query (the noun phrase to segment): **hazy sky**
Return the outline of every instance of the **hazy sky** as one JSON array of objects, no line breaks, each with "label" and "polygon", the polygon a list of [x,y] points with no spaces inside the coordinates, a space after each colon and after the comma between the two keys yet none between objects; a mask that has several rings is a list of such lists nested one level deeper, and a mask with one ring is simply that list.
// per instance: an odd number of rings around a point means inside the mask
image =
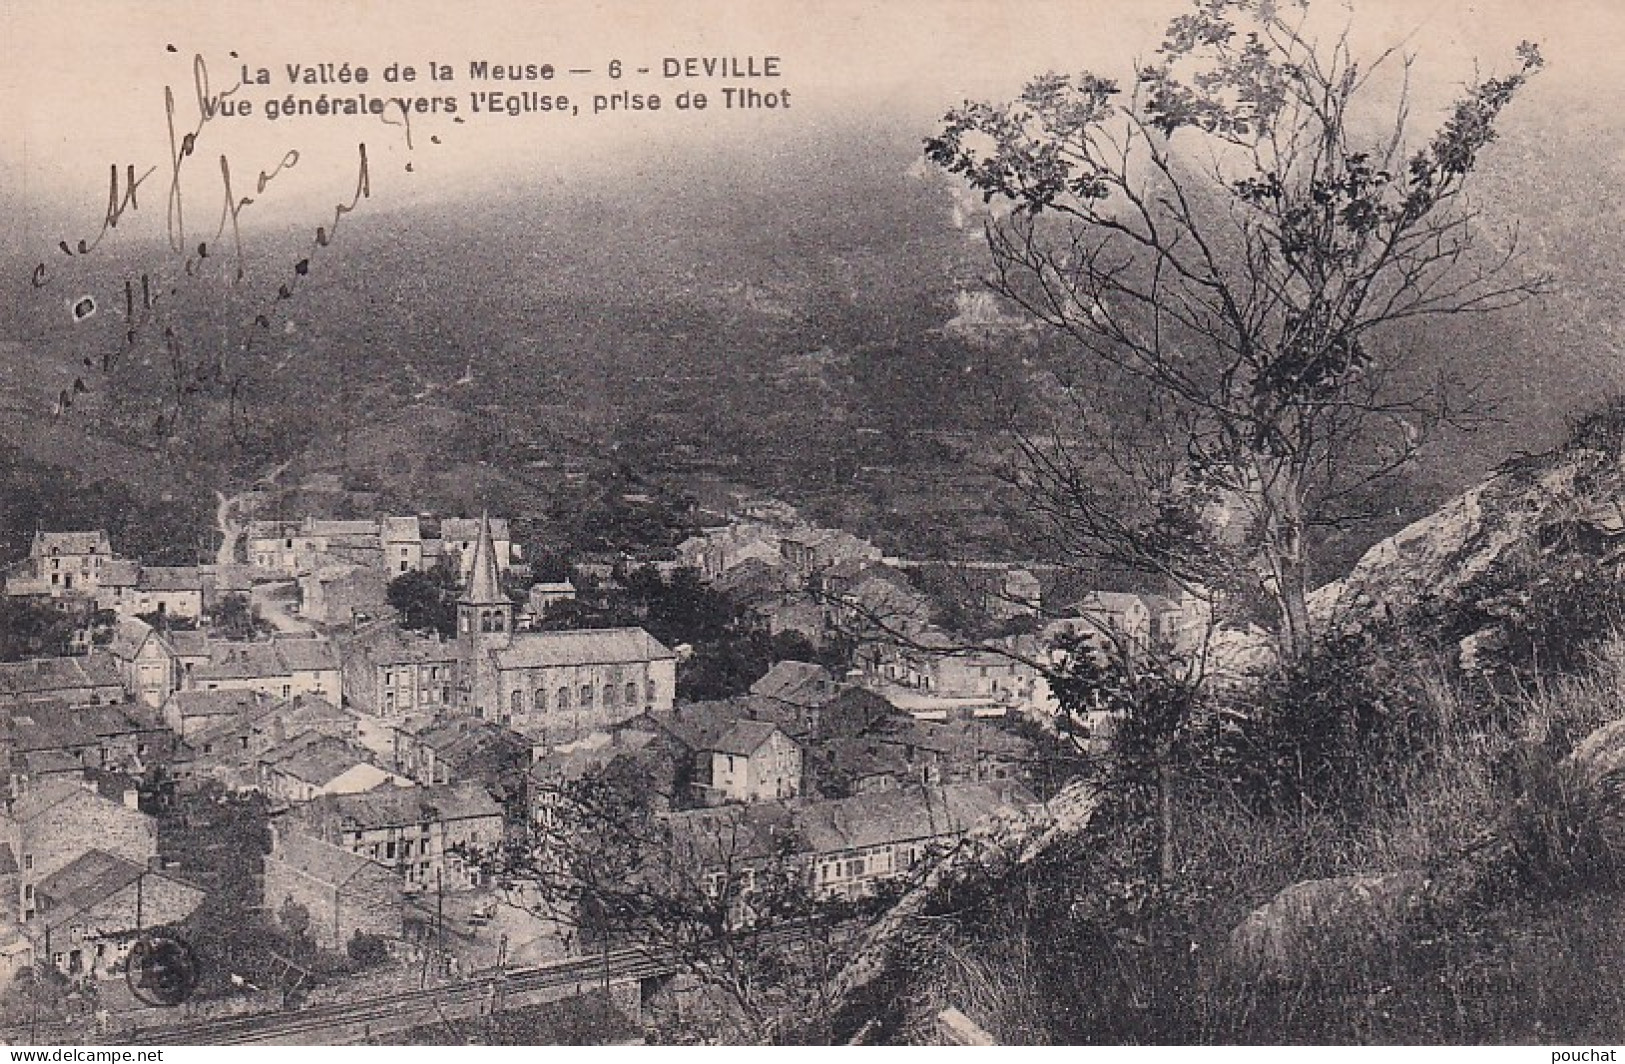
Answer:
[{"label": "hazy sky", "polygon": [[[880,124],[920,134],[944,108],[967,96],[1008,95],[1032,72],[1089,67],[1125,73],[1129,57],[1150,53],[1177,2],[1110,0],[766,3],[717,0],[684,3],[530,2],[419,0],[200,2],[6,0],[0,11],[0,39],[8,51],[0,76],[0,194],[14,239],[56,241],[55,227],[77,215],[93,236],[106,202],[109,164],[159,169],[139,190],[141,222],[160,221],[168,182],[164,88],[174,91],[179,132],[198,126],[194,57],[202,55],[214,93],[233,87],[244,66],[269,69],[272,85],[244,87],[235,98],[254,101],[253,116],[219,118],[204,126],[182,176],[195,218],[221,210],[220,156],[227,156],[238,195],[295,151],[299,161],[272,180],[243,224],[309,214],[311,207],[350,198],[359,144],[367,144],[374,202],[400,204],[465,195],[483,184],[595,182],[619,170],[646,170],[678,157],[728,161],[766,153],[787,172],[821,161],[797,156],[799,143],[824,143],[848,126]],[[1619,56],[1625,55],[1625,6],[1601,0],[1534,5],[1516,0],[1363,0],[1354,19],[1362,44],[1392,43],[1406,37],[1423,56],[1421,89],[1438,93],[1470,77],[1475,54],[1502,67],[1519,38],[1540,39],[1552,63],[1531,98],[1548,106],[1620,98]],[[311,116],[268,120],[264,104],[293,90],[307,96],[453,95],[460,115],[414,115],[410,150],[403,127],[367,117]],[[515,86],[469,81],[469,63],[553,63],[558,76],[516,87],[569,95],[584,110],[579,116],[470,114],[471,91]],[[670,56],[778,56],[782,77],[755,82],[661,78],[661,61]],[[289,85],[287,67],[331,62],[367,66],[369,84]],[[789,110],[726,110],[718,90],[724,83],[790,90]],[[589,114],[593,96],[621,90],[661,94],[664,107],[657,115]],[[674,110],[674,96],[685,88],[708,92],[705,112]],[[413,85],[385,84],[382,70],[393,61],[419,68]],[[429,81],[430,60],[451,64],[454,81]],[[606,75],[612,57],[624,63],[620,81]],[[1342,20],[1342,5],[1322,2],[1323,14]]]}]

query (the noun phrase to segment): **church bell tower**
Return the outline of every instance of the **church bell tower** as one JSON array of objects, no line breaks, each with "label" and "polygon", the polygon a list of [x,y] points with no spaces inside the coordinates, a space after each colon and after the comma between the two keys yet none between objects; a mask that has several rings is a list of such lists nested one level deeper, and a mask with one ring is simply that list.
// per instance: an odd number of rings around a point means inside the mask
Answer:
[{"label": "church bell tower", "polygon": [[490,657],[490,651],[511,645],[515,605],[502,590],[488,516],[483,514],[465,589],[457,605],[458,618],[457,633],[458,653],[463,675],[464,710],[479,716],[492,717],[498,712],[500,695],[497,671]]}]

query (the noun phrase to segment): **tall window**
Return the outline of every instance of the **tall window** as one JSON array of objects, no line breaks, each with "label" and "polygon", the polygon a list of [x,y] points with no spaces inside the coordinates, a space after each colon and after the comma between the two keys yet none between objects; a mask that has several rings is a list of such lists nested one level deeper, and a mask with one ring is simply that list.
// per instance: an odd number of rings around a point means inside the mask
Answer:
[{"label": "tall window", "polygon": [[580,707],[584,709],[588,709],[592,708],[594,700],[594,689],[592,685],[588,684],[582,684],[579,690]]},{"label": "tall window", "polygon": [[547,698],[545,689],[537,688],[533,695],[533,709],[537,712],[545,712],[547,707]]},{"label": "tall window", "polygon": [[612,707],[615,703],[616,687],[612,684],[605,684],[603,692],[603,705],[606,709]]},{"label": "tall window", "polygon": [[517,690],[511,693],[510,702],[510,710],[512,714],[520,714],[523,710],[523,693]]},{"label": "tall window", "polygon": [[557,689],[556,698],[556,708],[560,711],[570,709],[570,688],[563,686]]},{"label": "tall window", "polygon": [[652,704],[657,700],[658,687],[655,680],[651,679],[647,681],[647,701]]},{"label": "tall window", "polygon": [[625,684],[624,696],[626,704],[630,706],[634,705],[637,700],[637,686],[635,682],[629,682]]}]

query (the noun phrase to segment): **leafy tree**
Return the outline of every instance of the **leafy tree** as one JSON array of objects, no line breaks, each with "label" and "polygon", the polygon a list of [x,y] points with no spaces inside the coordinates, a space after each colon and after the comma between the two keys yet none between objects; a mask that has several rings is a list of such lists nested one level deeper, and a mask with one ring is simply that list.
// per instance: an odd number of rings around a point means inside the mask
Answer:
[{"label": "leafy tree", "polygon": [[441,563],[430,569],[404,573],[392,580],[386,590],[386,600],[398,612],[401,626],[413,630],[438,633],[449,638],[456,635],[457,603],[461,593],[459,574],[449,565]]},{"label": "leafy tree", "polygon": [[228,639],[247,640],[263,632],[274,630],[272,626],[262,618],[247,596],[237,593],[228,593],[206,608],[205,616],[211,628],[217,633]]},{"label": "leafy tree", "polygon": [[1389,50],[1366,62],[1355,57],[1347,28],[1324,37],[1305,0],[1194,0],[1189,12],[1172,20],[1155,58],[1135,68],[1131,87],[1095,74],[1038,76],[1011,104],[970,103],[948,114],[926,155],[1000,207],[987,225],[995,290],[1023,308],[1072,354],[1049,371],[1049,411],[1014,431],[1014,479],[1062,553],[1107,561],[1212,589],[1253,566],[1268,593],[1283,658],[1298,658],[1309,645],[1310,531],[1367,517],[1361,500],[1413,460],[1433,430],[1472,424],[1474,384],[1426,362],[1408,332],[1429,319],[1507,309],[1541,290],[1543,282],[1518,275],[1516,242],[1488,249],[1466,190],[1503,112],[1543,62],[1534,44],[1520,44],[1514,72],[1469,84],[1438,129],[1419,140],[1410,127],[1410,58]]},{"label": "leafy tree", "polygon": [[52,606],[22,598],[0,597],[0,661],[16,661],[39,657],[59,656],[67,653],[75,625],[70,615]]}]

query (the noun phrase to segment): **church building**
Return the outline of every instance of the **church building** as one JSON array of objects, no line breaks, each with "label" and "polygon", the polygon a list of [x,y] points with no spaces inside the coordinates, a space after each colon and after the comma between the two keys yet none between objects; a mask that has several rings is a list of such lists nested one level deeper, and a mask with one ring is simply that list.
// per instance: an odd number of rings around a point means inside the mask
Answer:
[{"label": "church building", "polygon": [[500,587],[498,560],[488,519],[482,516],[466,587],[458,605],[457,652],[459,663],[459,697],[461,712],[505,725],[540,743],[563,743],[645,713],[671,709],[675,699],[675,654],[639,627],[544,632],[514,631],[516,605]]}]

